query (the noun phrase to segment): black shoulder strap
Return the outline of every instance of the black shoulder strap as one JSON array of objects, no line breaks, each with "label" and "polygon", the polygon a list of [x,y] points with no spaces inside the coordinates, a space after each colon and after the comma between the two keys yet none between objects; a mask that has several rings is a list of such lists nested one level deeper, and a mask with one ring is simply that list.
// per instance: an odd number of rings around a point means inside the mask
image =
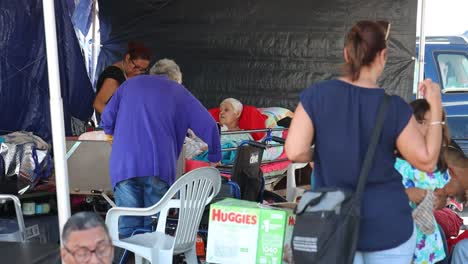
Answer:
[{"label": "black shoulder strap", "polygon": [[356,193],[356,197],[360,203],[361,197],[367,180],[368,174],[373,163],[375,151],[378,144],[382,129],[388,104],[389,102],[390,96],[385,93],[378,111],[376,123],[374,127],[369,145],[362,166],[357,187]]}]

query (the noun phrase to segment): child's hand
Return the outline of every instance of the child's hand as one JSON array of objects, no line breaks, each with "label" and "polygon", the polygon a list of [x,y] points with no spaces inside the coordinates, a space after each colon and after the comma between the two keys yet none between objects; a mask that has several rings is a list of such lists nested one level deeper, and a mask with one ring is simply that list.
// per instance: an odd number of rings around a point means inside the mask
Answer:
[{"label": "child's hand", "polygon": [[443,188],[439,188],[434,190],[435,199],[434,202],[434,209],[439,210],[437,209],[441,209],[445,207],[447,203],[447,200],[448,196],[446,190]]},{"label": "child's hand", "polygon": [[407,195],[408,195],[409,200],[415,203],[415,204],[419,204],[425,197],[427,193],[427,191],[419,188],[411,187],[413,188],[408,188],[405,190]]},{"label": "child's hand", "polygon": [[426,99],[429,103],[430,105],[439,103],[440,105],[441,99],[441,92],[440,87],[437,83],[433,83],[431,79],[426,79],[417,85],[420,92]]}]

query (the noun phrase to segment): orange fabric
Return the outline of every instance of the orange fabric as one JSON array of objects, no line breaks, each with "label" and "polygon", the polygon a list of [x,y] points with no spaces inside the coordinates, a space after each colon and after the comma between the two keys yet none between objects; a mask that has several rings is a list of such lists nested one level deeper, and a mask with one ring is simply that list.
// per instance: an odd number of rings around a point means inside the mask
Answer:
[{"label": "orange fabric", "polygon": [[[242,113],[239,122],[239,128],[246,130],[257,129],[266,129],[265,122],[268,116],[263,115],[255,106],[244,105]],[[215,120],[219,123],[219,112],[220,112],[219,108],[213,108],[208,110]],[[256,140],[260,140],[265,136],[265,132],[258,132],[256,133],[251,133],[252,137]]]},{"label": "orange fabric", "polygon": [[205,244],[203,240],[200,235],[197,234],[196,241],[196,255],[199,257],[205,257],[206,253],[205,252]]}]

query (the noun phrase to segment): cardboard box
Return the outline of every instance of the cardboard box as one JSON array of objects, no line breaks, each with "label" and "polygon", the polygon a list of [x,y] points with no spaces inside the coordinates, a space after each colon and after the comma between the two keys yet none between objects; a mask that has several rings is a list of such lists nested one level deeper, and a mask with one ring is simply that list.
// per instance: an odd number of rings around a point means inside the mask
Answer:
[{"label": "cardboard box", "polygon": [[283,261],[284,248],[290,248],[289,245],[295,220],[292,210],[283,208],[275,208],[252,202],[228,198],[211,205],[208,234],[207,257],[207,263],[218,263],[227,264],[231,263],[240,264],[275,264],[288,263]]}]

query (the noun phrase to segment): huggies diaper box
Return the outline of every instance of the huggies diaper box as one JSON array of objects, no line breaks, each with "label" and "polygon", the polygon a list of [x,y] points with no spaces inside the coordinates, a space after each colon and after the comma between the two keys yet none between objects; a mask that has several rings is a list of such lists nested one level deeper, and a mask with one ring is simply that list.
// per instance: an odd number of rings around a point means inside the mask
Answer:
[{"label": "huggies diaper box", "polygon": [[227,264],[231,263],[240,264],[277,264],[288,263],[291,258],[290,244],[295,218],[291,209],[285,208],[276,208],[249,201],[228,198],[210,205],[210,214],[208,234],[207,255],[207,263],[218,263]]}]

